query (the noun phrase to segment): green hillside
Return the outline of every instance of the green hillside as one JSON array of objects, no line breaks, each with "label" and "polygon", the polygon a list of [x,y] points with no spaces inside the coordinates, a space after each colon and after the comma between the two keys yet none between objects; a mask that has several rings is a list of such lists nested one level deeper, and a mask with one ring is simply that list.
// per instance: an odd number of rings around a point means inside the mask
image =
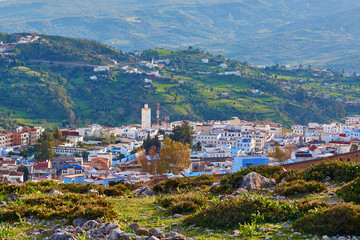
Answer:
[{"label": "green hillside", "polygon": [[[330,77],[316,77],[316,69],[285,70],[279,66],[268,68],[251,67],[248,63],[227,59],[221,55],[215,56],[197,49],[175,50],[154,49],[145,51],[140,57],[118,51],[98,42],[53,36],[41,36],[40,40],[30,44],[19,44],[7,54],[0,56],[0,109],[3,122],[13,119],[22,124],[37,124],[46,122],[50,124],[82,124],[94,122],[112,126],[140,122],[140,108],[147,102],[154,111],[159,101],[161,110],[160,119],[169,116],[170,120],[189,119],[193,120],[228,119],[233,116],[248,120],[270,120],[283,123],[286,128],[295,123],[306,123],[310,121],[327,122],[331,120],[342,120],[347,114],[360,113],[359,107],[353,102],[360,101],[360,80],[355,77],[343,78],[337,73]],[[150,61],[153,59],[169,59],[170,63],[158,70],[162,78],[152,78],[152,83],[148,84],[144,82],[144,78],[151,78],[143,72],[155,71],[140,64],[141,61]],[[108,72],[94,72],[93,67],[98,65],[108,65],[112,69]],[[17,34],[0,36],[4,42],[16,42]],[[126,73],[122,66],[128,66],[144,73],[134,74]],[[226,69],[220,67],[221,62],[228,64]],[[238,76],[224,74],[236,71]],[[208,63],[201,62],[204,58],[209,59]],[[90,76],[96,76],[97,80],[91,80]],[[155,122],[155,110],[152,116]]]},{"label": "green hillside", "polygon": [[89,1],[21,0],[14,1],[4,0],[0,2],[0,32],[33,32],[42,33],[44,27],[47,34],[93,39],[116,47],[125,51],[141,50],[158,47],[169,49],[186,48],[190,46],[195,46],[215,54],[223,54],[230,58],[263,65],[288,64],[311,64],[315,66],[328,67],[336,70],[359,71],[360,47],[358,39],[360,35],[359,26],[359,16],[360,2],[356,0],[276,0],[196,0],[190,1],[168,0],[159,1],[153,0],[144,1],[140,0],[124,1],[120,0]]}]

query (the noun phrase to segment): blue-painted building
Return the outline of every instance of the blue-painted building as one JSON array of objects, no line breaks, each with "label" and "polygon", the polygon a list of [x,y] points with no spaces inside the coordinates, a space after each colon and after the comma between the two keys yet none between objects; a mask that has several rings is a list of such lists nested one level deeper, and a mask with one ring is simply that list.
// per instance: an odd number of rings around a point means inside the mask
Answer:
[{"label": "blue-painted building", "polygon": [[86,175],[82,174],[74,174],[72,175],[65,175],[61,177],[65,184],[66,183],[83,183],[85,182],[84,180],[84,176]]},{"label": "blue-painted building", "polygon": [[242,155],[244,156],[235,157],[233,161],[232,170],[232,172],[235,172],[247,167],[251,166],[264,165],[268,165],[269,163],[269,158],[266,157],[262,155]]}]

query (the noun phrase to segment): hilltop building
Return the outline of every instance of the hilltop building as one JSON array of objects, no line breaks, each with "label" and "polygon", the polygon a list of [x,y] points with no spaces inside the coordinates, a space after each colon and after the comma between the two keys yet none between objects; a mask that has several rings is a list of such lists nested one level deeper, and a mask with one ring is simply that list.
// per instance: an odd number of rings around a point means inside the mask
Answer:
[{"label": "hilltop building", "polygon": [[141,114],[142,118],[142,124],[141,124],[143,129],[147,128],[151,128],[151,108],[148,107],[148,104],[146,104],[145,103],[144,108],[141,109],[142,115]]}]

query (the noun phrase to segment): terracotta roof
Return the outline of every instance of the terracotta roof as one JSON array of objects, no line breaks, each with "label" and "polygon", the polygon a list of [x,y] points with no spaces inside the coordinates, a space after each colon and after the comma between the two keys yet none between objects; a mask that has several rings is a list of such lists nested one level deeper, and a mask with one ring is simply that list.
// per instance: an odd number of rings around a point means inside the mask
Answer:
[{"label": "terracotta roof", "polygon": [[40,163],[36,163],[34,166],[34,168],[49,168],[49,166],[48,162],[38,162]]},{"label": "terracotta roof", "polygon": [[315,151],[313,150],[317,149],[317,146],[313,145],[308,149],[311,151]]},{"label": "terracotta roof", "polygon": [[99,164],[106,165],[108,164],[108,160],[104,158],[95,158],[91,160],[91,164],[93,165],[94,164]]}]

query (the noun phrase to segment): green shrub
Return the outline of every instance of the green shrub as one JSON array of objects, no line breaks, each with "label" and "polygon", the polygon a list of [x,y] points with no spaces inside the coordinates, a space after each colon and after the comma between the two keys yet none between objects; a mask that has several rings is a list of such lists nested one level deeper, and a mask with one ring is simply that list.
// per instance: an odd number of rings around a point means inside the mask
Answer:
[{"label": "green shrub", "polygon": [[207,204],[207,197],[201,194],[191,193],[187,193],[185,194],[175,195],[165,196],[167,197],[161,196],[157,198],[157,203],[168,210],[168,212],[172,214],[179,213],[191,213],[196,211]]},{"label": "green shrub", "polygon": [[360,235],[360,206],[352,204],[340,204],[336,206],[331,208],[323,209],[309,213],[294,222],[293,227],[298,231],[309,234],[326,235]]},{"label": "green shrub", "polygon": [[251,197],[242,195],[237,198],[220,201],[212,205],[194,215],[189,216],[184,222],[189,225],[194,224],[198,226],[210,228],[231,229],[235,229],[239,227],[239,224],[251,223],[254,219],[254,215],[259,214],[262,216],[264,222],[277,222],[297,219],[302,216],[311,209],[321,206],[326,206],[326,203],[320,203],[302,202],[298,203],[296,202],[292,203],[280,201],[275,201],[259,196],[255,196]]},{"label": "green shrub", "polygon": [[286,182],[281,183],[275,188],[275,192],[281,195],[285,196],[289,196],[297,194],[315,193],[324,191],[327,189],[325,185],[323,183],[315,181],[295,180],[296,181]]},{"label": "green shrub", "polygon": [[354,180],[343,186],[339,189],[336,192],[338,196],[342,198],[345,202],[354,202],[358,204],[360,204],[360,179],[359,177]]},{"label": "green shrub", "polygon": [[348,182],[353,180],[357,177],[360,177],[360,165],[352,163],[336,161],[329,161],[327,162],[322,162],[316,165],[311,166],[304,171],[304,177],[306,180],[310,180],[323,181],[328,175],[333,181],[344,182]]},{"label": "green shrub", "polygon": [[159,193],[172,193],[177,192],[180,190],[186,190],[193,189],[197,187],[208,186],[215,182],[215,180],[213,176],[209,175],[200,175],[202,176],[187,178],[179,178],[169,179],[156,185],[153,187],[154,191],[158,192]]},{"label": "green shrub", "polygon": [[70,193],[55,197],[45,194],[29,195],[23,199],[21,205],[17,204],[14,204],[0,210],[0,221],[15,221],[19,220],[19,217],[28,217],[32,216],[38,219],[67,219],[70,223],[75,217],[80,217],[89,219],[102,218],[112,219],[116,217],[116,213],[109,201],[99,196],[93,196]]}]

